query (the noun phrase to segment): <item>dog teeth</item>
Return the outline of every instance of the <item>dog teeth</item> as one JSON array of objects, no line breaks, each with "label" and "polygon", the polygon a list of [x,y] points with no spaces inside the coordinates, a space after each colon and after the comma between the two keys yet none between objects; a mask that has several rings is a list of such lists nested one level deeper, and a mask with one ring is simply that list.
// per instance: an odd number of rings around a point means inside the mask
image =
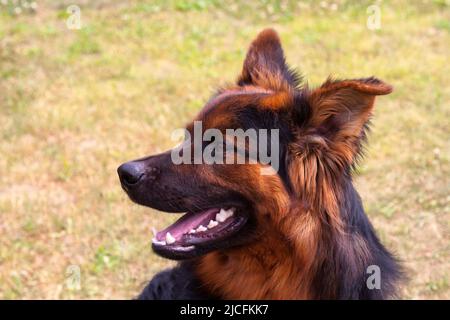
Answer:
[{"label": "dog teeth", "polygon": [[152,243],[159,245],[166,245],[166,241],[160,241],[156,239],[156,238],[155,236],[152,240]]},{"label": "dog teeth", "polygon": [[[196,229],[192,229],[187,233],[190,234],[194,234],[200,232],[204,232],[215,227],[220,223],[225,221],[229,218],[234,215],[235,209],[236,208],[231,208],[227,210],[225,209],[220,209],[220,212],[216,214],[215,220],[210,220],[207,226],[199,225]],[[174,241],[172,243],[172,239],[168,239],[166,233],[166,242],[169,244],[173,243]]]},{"label": "dog teeth", "polygon": [[200,225],[196,230],[196,232],[203,232],[207,230],[207,228],[206,228],[202,225]]},{"label": "dog teeth", "polygon": [[218,222],[214,220],[210,220],[209,224],[207,226],[208,229],[212,229],[213,228],[219,224]]},{"label": "dog teeth", "polygon": [[171,232],[167,232],[165,237],[166,241],[167,244],[171,244],[175,242],[177,240],[169,233]]},{"label": "dog teeth", "polygon": [[156,228],[154,227],[152,227],[152,229],[151,227],[152,233],[154,237],[155,238],[156,238],[157,232]]},{"label": "dog teeth", "polygon": [[234,215],[234,208],[230,208],[229,210],[221,209],[219,213],[216,216],[216,220],[219,222],[223,222],[227,220],[230,217]]}]

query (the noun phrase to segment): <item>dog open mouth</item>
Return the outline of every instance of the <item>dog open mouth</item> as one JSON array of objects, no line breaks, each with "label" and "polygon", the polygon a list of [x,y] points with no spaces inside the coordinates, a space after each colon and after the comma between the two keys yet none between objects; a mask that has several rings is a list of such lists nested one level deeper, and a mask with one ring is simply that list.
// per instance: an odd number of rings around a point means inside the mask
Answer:
[{"label": "dog open mouth", "polygon": [[158,232],[154,231],[154,237],[152,241],[152,247],[154,251],[163,256],[173,259],[184,259],[204,253],[212,249],[221,247],[221,242],[228,241],[237,233],[241,230],[248,220],[248,216],[234,207],[228,207],[226,208],[213,208],[199,212],[189,212],[184,215],[174,223],[163,230]]}]

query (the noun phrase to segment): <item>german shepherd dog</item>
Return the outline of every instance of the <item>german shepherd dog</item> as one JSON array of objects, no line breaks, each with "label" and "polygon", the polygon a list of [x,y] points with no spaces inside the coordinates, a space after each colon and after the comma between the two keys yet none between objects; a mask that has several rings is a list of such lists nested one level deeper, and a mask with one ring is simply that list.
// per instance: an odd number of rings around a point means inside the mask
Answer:
[{"label": "german shepherd dog", "polygon": [[[391,86],[373,77],[347,80],[326,80],[319,88],[311,89],[303,84],[299,75],[287,66],[279,37],[273,29],[266,29],[261,32],[250,46],[236,83],[222,88],[208,101],[195,120],[202,122],[202,130],[215,129],[225,133],[226,129],[278,129],[279,135],[278,170],[273,174],[261,174],[261,169],[270,166],[259,161],[236,164],[205,163],[187,164],[173,164],[170,151],[125,163],[118,168],[121,185],[133,202],[165,212],[185,213],[178,221],[156,234],[152,244],[153,250],[162,257],[181,261],[177,267],[157,274],[140,295],[141,299],[383,299],[395,297],[402,271],[397,261],[380,242],[364,211],[361,200],[353,185],[351,174],[360,155],[376,96],[389,94],[393,90]],[[194,124],[190,122],[185,131],[193,134]]]}]

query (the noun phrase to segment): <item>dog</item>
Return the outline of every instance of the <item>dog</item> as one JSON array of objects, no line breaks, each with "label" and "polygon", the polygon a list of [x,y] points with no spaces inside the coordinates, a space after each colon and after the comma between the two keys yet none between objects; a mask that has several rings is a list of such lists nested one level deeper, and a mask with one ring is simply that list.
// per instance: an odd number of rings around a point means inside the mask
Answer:
[{"label": "dog", "polygon": [[[145,299],[388,299],[396,297],[403,272],[397,259],[382,245],[364,211],[361,200],[352,183],[352,173],[361,155],[376,96],[389,94],[393,87],[373,77],[345,80],[328,79],[319,87],[312,89],[303,83],[301,76],[287,65],[278,34],[272,29],[264,29],[250,45],[240,74],[234,84],[223,87],[215,93],[185,131],[194,135],[195,123],[201,123],[203,132],[211,128],[222,134],[228,129],[267,129],[278,133],[278,154],[275,159],[278,167],[267,175],[262,170],[273,168],[272,164],[263,163],[257,155],[256,161],[241,163],[174,163],[173,152],[192,158],[193,142],[187,138],[180,148],[125,163],[118,168],[121,185],[133,202],[165,212],[184,214],[180,219],[155,235],[151,246],[157,254],[168,259],[181,260],[177,267],[157,274],[137,298]],[[203,150],[213,143],[212,139],[200,143]],[[236,159],[238,151],[227,150]],[[248,141],[244,145],[244,154],[248,149]]]}]

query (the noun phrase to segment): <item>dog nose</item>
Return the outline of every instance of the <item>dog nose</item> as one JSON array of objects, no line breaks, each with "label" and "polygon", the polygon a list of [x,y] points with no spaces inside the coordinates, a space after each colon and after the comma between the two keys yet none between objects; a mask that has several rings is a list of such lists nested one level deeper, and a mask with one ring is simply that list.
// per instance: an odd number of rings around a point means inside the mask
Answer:
[{"label": "dog nose", "polygon": [[142,164],[138,162],[131,161],[123,164],[117,169],[119,177],[122,183],[126,184],[127,185],[133,185],[137,183],[141,179],[144,174],[144,169]]}]

